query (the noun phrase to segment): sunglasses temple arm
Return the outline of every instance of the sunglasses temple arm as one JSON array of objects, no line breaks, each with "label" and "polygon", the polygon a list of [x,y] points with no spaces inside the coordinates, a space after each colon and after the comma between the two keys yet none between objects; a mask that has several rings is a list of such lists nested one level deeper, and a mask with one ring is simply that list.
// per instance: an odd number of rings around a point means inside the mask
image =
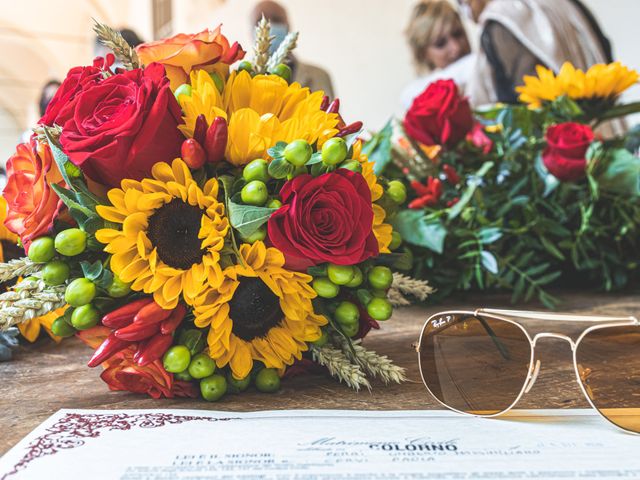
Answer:
[{"label": "sunglasses temple arm", "polygon": [[481,323],[487,332],[505,360],[510,360],[511,358],[507,348],[503,344],[496,335],[492,328],[490,326],[483,318],[478,316],[477,318]]}]

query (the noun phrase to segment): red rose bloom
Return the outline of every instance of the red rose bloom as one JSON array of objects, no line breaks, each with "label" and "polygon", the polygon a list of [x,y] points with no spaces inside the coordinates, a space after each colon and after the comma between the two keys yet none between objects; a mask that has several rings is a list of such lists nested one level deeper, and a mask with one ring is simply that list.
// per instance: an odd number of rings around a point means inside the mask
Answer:
[{"label": "red rose bloom", "polygon": [[369,187],[361,174],[344,169],[339,169],[334,172],[321,175],[315,178],[307,174],[300,175],[285,184],[280,193],[283,204],[270,218],[268,224],[268,235],[273,245],[284,253],[288,265],[292,268],[305,268],[309,266],[327,262],[343,265],[354,265],[379,253],[378,243],[372,230],[373,212]]},{"label": "red rose bloom", "polygon": [[547,146],[542,155],[543,163],[550,173],[561,181],[575,181],[584,177],[587,163],[585,156],[588,149],[594,138],[594,134],[591,128],[587,125],[572,122],[568,122],[552,126],[547,129],[545,136]]},{"label": "red rose bloom", "polygon": [[403,123],[406,133],[415,140],[427,145],[442,145],[451,147],[463,139],[473,126],[473,117],[471,108],[468,100],[460,95],[457,86],[453,80],[439,80],[430,84],[422,94],[415,98],[411,107],[407,112]]},{"label": "red rose bloom", "polygon": [[153,165],[159,162],[169,162],[180,155],[180,148],[183,138],[177,127],[181,120],[181,110],[169,87],[169,82],[164,73],[164,66],[157,64],[152,64],[143,70],[137,69],[116,74],[83,90],[75,101],[71,118],[64,123],[61,141],[63,149],[73,163],[80,167],[85,174],[94,181],[109,186],[118,186],[123,178],[129,178],[139,180],[148,175]]},{"label": "red rose bloom", "polygon": [[90,85],[98,83],[102,78],[102,74],[99,68],[91,66],[85,67],[75,67],[70,70],[48,105],[44,114],[37,123],[51,126],[55,123],[61,126],[71,117],[73,110],[73,106],[72,102],[83,89]]}]

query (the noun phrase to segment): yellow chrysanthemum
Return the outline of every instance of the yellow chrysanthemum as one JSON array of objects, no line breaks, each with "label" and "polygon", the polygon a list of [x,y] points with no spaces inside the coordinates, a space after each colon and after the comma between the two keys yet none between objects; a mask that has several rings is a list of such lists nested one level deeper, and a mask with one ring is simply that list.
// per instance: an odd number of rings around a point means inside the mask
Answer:
[{"label": "yellow chrysanthemum", "polygon": [[515,89],[520,95],[520,101],[527,104],[532,108],[539,108],[544,102],[552,101],[561,96],[565,95],[574,100],[607,100],[613,102],[620,94],[638,81],[639,75],[637,71],[630,69],[618,62],[607,64],[595,64],[585,72],[576,68],[568,62],[565,62],[556,76],[551,70],[539,65],[536,68],[537,76],[524,76],[524,86],[520,86]]},{"label": "yellow chrysanthemum", "polygon": [[7,228],[4,224],[8,211],[7,203],[4,197],[0,196],[0,262],[4,262],[10,259],[4,257],[6,257],[4,250],[5,246],[5,241],[7,246],[14,245],[18,244],[19,237],[7,229]]},{"label": "yellow chrysanthemum", "polygon": [[311,92],[297,83],[289,84],[277,75],[257,75],[253,77],[245,71],[232,72],[224,87],[222,95],[217,89],[212,79],[206,72],[200,70],[191,73],[190,79],[192,88],[191,95],[180,95],[180,101],[184,114],[185,124],[179,127],[184,134],[189,137],[193,136],[196,118],[203,113],[209,126],[216,116],[224,117],[228,123],[228,140],[225,156],[228,161],[237,166],[243,165],[256,158],[268,158],[267,150],[280,141],[289,142],[296,139],[303,139],[311,143],[317,142],[320,146],[324,141],[337,133],[338,114],[324,112],[320,107],[324,95],[322,91]]},{"label": "yellow chrysanthemum", "polygon": [[209,327],[208,340],[209,355],[215,360],[219,368],[229,364],[235,378],[244,378],[250,373],[254,360],[262,361],[268,368],[282,368],[293,363],[294,359],[300,359],[302,352],[307,350],[307,342],[316,341],[321,335],[320,326],[327,324],[327,318],[314,313],[311,299],[317,295],[308,283],[313,279],[309,275],[284,269],[284,255],[277,248],[267,248],[262,242],[258,241],[251,245],[246,244],[240,245],[240,264],[227,267],[224,271],[224,280],[217,288],[209,289],[197,298],[194,304],[195,322],[196,327]]},{"label": "yellow chrysanthemum", "polygon": [[65,306],[48,313],[42,316],[34,318],[18,324],[18,329],[23,337],[30,342],[35,342],[39,336],[43,328],[52,339],[57,342],[61,342],[62,338],[54,335],[51,329],[53,322],[58,318],[63,315],[69,306],[65,304]]},{"label": "yellow chrysanthemum", "polygon": [[[357,161],[361,164],[362,170],[362,174],[370,189],[372,197],[372,202],[379,200],[382,196],[384,192],[383,188],[377,181],[377,177],[374,172],[374,164],[368,161],[368,156],[362,153],[362,143],[358,139],[353,145],[353,152],[352,159]],[[384,208],[374,203],[372,206],[374,215],[373,224],[373,231],[378,243],[380,253],[390,253],[389,246],[392,240],[392,226],[384,222],[386,215]]]},{"label": "yellow chrysanthemum", "polygon": [[218,183],[215,178],[208,180],[202,189],[198,186],[186,164],[180,159],[175,159],[172,164],[156,163],[152,170],[152,177],[141,181],[123,180],[120,188],[109,190],[108,197],[113,206],[97,206],[98,214],[107,221],[122,224],[122,229],[107,228],[99,230],[95,237],[106,246],[104,251],[111,254],[111,268],[124,282],[132,282],[132,290],[153,294],[154,300],[164,308],[174,308],[182,296],[187,303],[191,304],[194,298],[206,287],[218,287],[223,279],[219,252],[222,248],[229,228],[229,221],[224,215],[224,205],[217,200]]}]

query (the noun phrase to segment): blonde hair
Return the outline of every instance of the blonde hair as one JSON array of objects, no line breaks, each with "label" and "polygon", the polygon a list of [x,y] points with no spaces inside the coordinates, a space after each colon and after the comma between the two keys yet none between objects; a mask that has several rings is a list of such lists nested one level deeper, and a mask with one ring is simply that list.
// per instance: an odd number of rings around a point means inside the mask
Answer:
[{"label": "blonde hair", "polygon": [[434,67],[425,55],[426,48],[434,42],[437,36],[444,30],[457,22],[462,23],[458,12],[448,0],[421,0],[413,9],[411,18],[405,32],[416,66],[421,69],[427,67],[432,70]]}]

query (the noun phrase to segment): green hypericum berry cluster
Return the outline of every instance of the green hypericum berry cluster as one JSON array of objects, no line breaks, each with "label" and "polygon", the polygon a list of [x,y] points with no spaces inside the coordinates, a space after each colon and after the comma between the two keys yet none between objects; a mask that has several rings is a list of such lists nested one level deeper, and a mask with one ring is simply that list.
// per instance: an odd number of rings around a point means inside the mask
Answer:
[{"label": "green hypericum berry cluster", "polygon": [[91,267],[92,273],[91,278],[86,278],[83,268],[79,268],[91,256],[87,251],[88,234],[79,228],[70,228],[61,231],[54,236],[39,237],[30,244],[27,255],[33,262],[44,263],[42,270],[33,279],[40,279],[50,286],[66,285],[64,299],[69,306],[64,315],[55,320],[52,325],[52,331],[56,336],[67,337],[73,335],[76,331],[89,329],[97,325],[101,316],[99,310],[93,303],[97,296],[119,298],[127,295],[130,291],[129,285],[123,282],[97,262]]},{"label": "green hypericum berry cluster", "polygon": [[163,365],[166,371],[174,374],[176,380],[188,382],[198,382],[202,397],[208,401],[216,401],[222,398],[226,393],[238,393],[247,390],[253,383],[258,391],[269,393],[279,390],[280,386],[280,378],[276,369],[270,368],[264,368],[262,364],[257,364],[249,375],[242,379],[235,379],[228,367],[221,369],[217,368],[214,360],[205,352],[206,342],[206,331],[195,328],[184,328],[176,335],[177,343],[168,349],[163,356]]}]

